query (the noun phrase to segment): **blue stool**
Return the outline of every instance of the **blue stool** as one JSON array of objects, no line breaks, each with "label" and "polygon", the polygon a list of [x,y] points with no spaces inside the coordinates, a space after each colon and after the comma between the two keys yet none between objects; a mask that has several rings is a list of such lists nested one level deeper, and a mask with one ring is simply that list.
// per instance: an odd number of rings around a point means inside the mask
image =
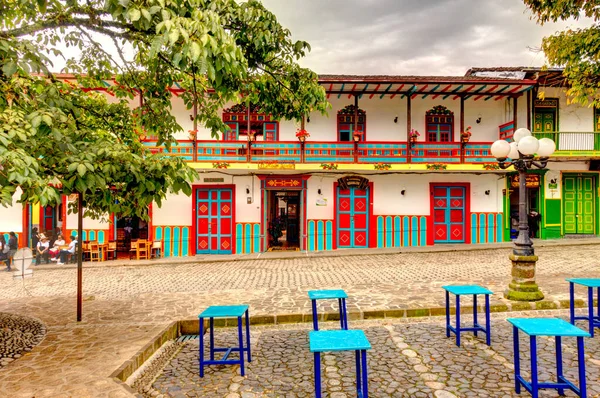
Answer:
[{"label": "blue stool", "polygon": [[[566,279],[570,284],[570,321],[574,326],[576,320],[587,320],[589,324],[589,332],[593,338],[594,336],[594,328],[600,328],[600,279],[581,279],[574,278],[570,279]],[[574,285],[577,284],[588,288],[588,316],[575,316],[574,297]],[[597,316],[594,316],[594,306],[593,302],[594,294],[594,288],[597,288],[597,297],[598,301]]]},{"label": "blue stool", "polygon": [[[478,285],[453,285],[451,286],[441,286],[446,292],[446,336],[450,338],[450,332],[454,333],[456,337],[456,344],[460,347],[460,332],[472,331],[476,337],[479,331],[486,333],[486,345],[491,345],[490,310],[489,295],[494,293],[489,290]],[[460,314],[460,295],[473,295],[473,327],[461,327]],[[477,295],[485,295],[485,308],[486,328],[478,324],[477,309]],[[456,296],[456,327],[450,326],[450,292]]]},{"label": "blue stool", "polygon": [[320,356],[321,352],[346,351],[355,351],[357,393],[357,397],[368,398],[367,356],[365,351],[371,349],[371,346],[362,330],[329,330],[327,331],[313,331],[309,332],[309,339],[310,351],[314,353],[315,377],[315,397],[321,398],[321,360]]},{"label": "blue stool", "polygon": [[[521,386],[531,393],[533,398],[538,398],[539,389],[557,389],[560,396],[564,395],[564,389],[570,389],[580,397],[586,397],[585,363],[584,354],[584,344],[583,337],[590,337],[590,334],[561,319],[555,318],[510,318],[506,320],[513,325],[514,358],[515,378],[515,392],[520,395]],[[546,382],[540,383],[538,379],[536,336],[548,336],[555,337],[557,376],[557,383]],[[561,337],[577,337],[577,345],[579,369],[579,389],[563,376]],[[518,333],[519,329],[530,337],[531,363],[531,383],[524,380],[520,373],[519,344]]]},{"label": "blue stool", "polygon": [[[248,362],[251,362],[250,338],[248,305],[233,305],[231,306],[210,306],[199,315],[199,371],[200,377],[204,377],[204,366],[211,365],[240,364],[241,377],[245,375],[244,364],[244,352],[247,352]],[[214,318],[234,318],[237,317],[239,346],[230,348],[214,348]],[[204,318],[209,318],[210,330],[210,360],[204,360]],[[242,328],[242,318],[245,314],[246,338],[246,347],[244,347]],[[238,351],[240,355],[239,360],[226,360],[232,351]],[[224,357],[220,360],[215,360],[215,352],[225,352]]]},{"label": "blue stool", "polygon": [[308,292],[309,299],[312,301],[313,323],[314,330],[317,331],[319,330],[318,325],[318,317],[316,300],[325,299],[338,299],[340,317],[341,329],[346,330],[348,329],[347,315],[346,306],[346,302],[347,294],[342,290],[313,290]]}]

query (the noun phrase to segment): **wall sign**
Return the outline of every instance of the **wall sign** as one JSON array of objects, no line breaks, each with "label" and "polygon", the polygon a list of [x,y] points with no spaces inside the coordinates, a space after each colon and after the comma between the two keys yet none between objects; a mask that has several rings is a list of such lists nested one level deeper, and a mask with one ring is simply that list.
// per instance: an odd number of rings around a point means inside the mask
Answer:
[{"label": "wall sign", "polygon": [[[540,175],[536,174],[527,174],[526,177],[526,187],[529,188],[538,188],[540,184]],[[511,179],[511,187],[516,188],[518,188],[520,184],[519,177],[519,175],[515,175],[510,177]]]},{"label": "wall sign", "polygon": [[295,164],[293,163],[286,163],[268,162],[264,162],[262,163],[258,163],[258,169],[295,169]]},{"label": "wall sign", "polygon": [[361,190],[365,190],[368,188],[369,180],[363,177],[359,176],[347,176],[339,179],[338,178],[338,182],[340,189],[346,190],[350,187],[357,187]]},{"label": "wall sign", "polygon": [[224,182],[224,178],[205,178],[202,180],[206,183],[222,183]]}]

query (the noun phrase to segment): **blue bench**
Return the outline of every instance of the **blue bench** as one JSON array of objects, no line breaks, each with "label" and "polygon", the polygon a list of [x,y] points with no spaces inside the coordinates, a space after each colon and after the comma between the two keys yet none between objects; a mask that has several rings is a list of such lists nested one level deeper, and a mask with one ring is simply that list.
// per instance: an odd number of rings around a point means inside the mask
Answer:
[{"label": "blue bench", "polygon": [[[200,377],[204,377],[204,367],[208,365],[217,365],[240,364],[241,377],[245,375],[244,363],[244,352],[247,353],[248,362],[251,362],[250,338],[248,305],[232,305],[230,306],[210,306],[199,315],[199,371]],[[238,336],[238,347],[224,348],[214,348],[214,318],[237,318]],[[209,318],[209,327],[210,345],[209,350],[210,360],[204,359],[204,319]],[[242,329],[242,316],[245,316],[246,342],[246,348],[244,344]],[[227,359],[231,352],[239,352],[239,360],[229,360]],[[215,360],[215,352],[226,352],[221,360]]]},{"label": "blue bench", "polygon": [[[514,361],[515,383],[515,392],[520,395],[522,385],[534,398],[538,398],[540,389],[557,389],[559,395],[564,395],[565,389],[570,389],[581,397],[586,397],[585,361],[584,354],[584,336],[589,338],[590,334],[561,319],[555,318],[510,318],[506,320],[513,325]],[[555,337],[557,377],[557,382],[539,382],[538,377],[537,350],[536,336]],[[576,337],[579,369],[579,388],[564,377],[562,358],[562,337]],[[520,373],[519,342],[518,334],[519,330],[530,336],[531,364],[531,382],[524,380]]]},{"label": "blue bench", "polygon": [[[590,337],[594,337],[594,328],[600,328],[600,279],[572,278],[567,280],[570,285],[570,321],[574,326],[576,320],[588,320]],[[575,309],[574,286],[575,284],[583,286],[588,288],[588,316],[575,316]],[[597,297],[598,301],[597,316],[594,315],[594,305],[593,301],[594,297],[594,288],[597,288]]]},{"label": "blue bench", "polygon": [[[483,331],[486,335],[486,343],[489,347],[491,343],[490,312],[489,295],[494,294],[490,290],[478,285],[453,285],[449,286],[441,286],[446,292],[446,336],[449,337],[451,332],[455,334],[457,346],[460,346],[460,332],[473,331],[475,336],[478,336],[478,331]],[[473,295],[473,327],[461,327],[460,300],[461,295]],[[479,325],[478,322],[477,295],[485,295],[485,309],[486,327]],[[451,326],[450,321],[450,292],[456,296],[456,307],[455,311],[456,327]]]},{"label": "blue bench", "polygon": [[320,356],[321,352],[348,351],[355,351],[357,393],[357,397],[368,398],[367,356],[365,351],[371,349],[371,345],[362,330],[329,330],[327,331],[313,331],[309,332],[309,339],[310,351],[314,353],[315,379],[315,397],[321,398],[321,360]]},{"label": "blue bench", "polygon": [[319,331],[318,325],[317,300],[326,299],[337,299],[338,301],[340,318],[341,329],[345,330],[349,329],[348,328],[346,305],[347,294],[342,290],[312,290],[308,292],[309,299],[312,301],[313,323],[313,327],[315,331]]}]

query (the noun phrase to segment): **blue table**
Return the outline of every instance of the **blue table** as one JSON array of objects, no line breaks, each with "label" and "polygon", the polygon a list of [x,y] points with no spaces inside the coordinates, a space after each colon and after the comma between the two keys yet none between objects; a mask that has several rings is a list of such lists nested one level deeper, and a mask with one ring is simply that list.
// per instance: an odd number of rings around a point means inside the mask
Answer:
[{"label": "blue table", "polygon": [[[460,332],[472,331],[476,337],[479,331],[486,333],[486,343],[489,347],[491,343],[490,312],[489,295],[493,294],[493,292],[479,285],[451,285],[442,287],[446,292],[446,336],[449,337],[451,332],[455,333],[457,346],[460,346]],[[461,327],[460,312],[460,295],[473,295],[473,327]],[[485,295],[485,309],[486,327],[479,325],[478,322],[477,295]],[[456,296],[456,307],[455,311],[456,319],[456,327],[451,326],[450,321],[450,292]]]},{"label": "blue table", "polygon": [[[241,377],[245,375],[244,362],[244,352],[247,352],[247,356],[248,362],[251,362],[250,338],[248,305],[232,305],[228,306],[210,306],[199,315],[199,371],[200,377],[204,377],[204,366],[211,365],[240,364]],[[214,348],[214,318],[237,318],[238,334],[238,347],[224,348]],[[210,332],[210,350],[209,348],[210,357],[209,361],[204,359],[204,319],[209,318]],[[242,316],[245,316],[246,340],[246,347],[244,347],[242,328]],[[229,360],[227,359],[231,352],[239,352],[240,360]],[[225,352],[224,357],[220,360],[215,360],[215,352]]]},{"label": "blue table", "polygon": [[[600,328],[600,279],[570,278],[572,279],[566,279],[570,284],[570,321],[574,326],[576,320],[587,320],[589,325],[589,332],[593,338],[594,336],[594,328]],[[588,288],[588,316],[575,316],[575,312],[574,285],[577,284]],[[597,315],[594,317],[594,306],[593,302],[594,294],[594,288],[597,288],[597,296],[598,302]]]},{"label": "blue table", "polygon": [[[590,334],[561,319],[555,318],[510,318],[506,320],[513,325],[514,361],[515,373],[515,391],[519,395],[522,386],[531,393],[533,398],[538,398],[539,389],[557,389],[560,396],[564,395],[565,389],[570,389],[581,397],[586,397],[585,361],[584,354],[584,344],[583,337],[590,337]],[[538,377],[537,354],[536,336],[546,336],[555,337],[557,376],[557,383],[539,382]],[[564,377],[563,373],[561,337],[576,337],[579,369],[579,388]],[[525,381],[520,373],[519,342],[518,331],[520,330],[530,336],[531,364],[531,382]]]},{"label": "blue table", "polygon": [[362,330],[329,330],[327,331],[313,331],[309,332],[309,341],[310,351],[314,353],[315,377],[315,397],[321,398],[321,360],[320,356],[321,352],[346,351],[355,351],[357,393],[357,397],[368,398],[367,356],[365,351],[371,349],[371,345]]},{"label": "blue table", "polygon": [[312,290],[308,292],[309,299],[312,301],[313,323],[313,327],[315,331],[319,331],[318,324],[318,320],[317,305],[316,301],[322,299],[338,299],[339,311],[340,317],[341,329],[346,330],[348,329],[347,315],[346,306],[346,302],[347,294],[342,290]]}]

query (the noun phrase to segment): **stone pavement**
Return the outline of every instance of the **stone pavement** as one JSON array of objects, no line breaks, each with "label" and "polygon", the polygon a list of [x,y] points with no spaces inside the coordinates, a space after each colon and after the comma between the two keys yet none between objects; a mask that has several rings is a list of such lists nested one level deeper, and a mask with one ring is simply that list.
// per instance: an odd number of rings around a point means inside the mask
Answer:
[{"label": "stone pavement", "polygon": [[[312,257],[300,256],[276,260],[262,259],[243,261],[232,260],[218,262],[180,263],[155,262],[151,264],[131,263],[127,266],[97,266],[84,268],[84,320],[80,323],[75,322],[76,270],[72,267],[35,267],[33,278],[22,281],[13,280],[9,273],[0,273],[0,312],[11,312],[38,318],[47,325],[47,336],[37,348],[0,370],[0,396],[21,397],[131,397],[133,392],[109,378],[111,374],[172,322],[183,319],[193,319],[207,305],[242,302],[250,304],[255,321],[278,322],[307,320],[310,309],[305,291],[316,288],[343,288],[350,294],[348,305],[351,319],[388,316],[400,317],[438,313],[444,298],[440,285],[451,283],[481,283],[495,292],[492,301],[497,310],[522,308],[505,302],[501,295],[510,278],[509,248],[457,252],[406,252],[380,255],[372,251],[363,255]],[[592,245],[538,247],[538,281],[548,299],[543,306],[557,306],[569,296],[565,277],[600,277],[597,260],[600,256],[600,246]],[[327,302],[322,302],[320,312],[334,312]]]},{"label": "stone pavement", "polygon": [[[514,388],[514,378],[512,328],[505,319],[507,314],[492,316],[492,344],[489,348],[482,339],[465,332],[461,347],[456,347],[454,337],[446,338],[443,317],[398,320],[356,321],[351,323],[350,327],[364,330],[372,346],[368,352],[369,392],[371,397],[517,397]],[[204,397],[250,398],[259,397],[283,397],[290,398],[314,396],[314,372],[313,357],[307,348],[310,325],[296,325],[281,327],[253,327],[252,332],[253,361],[246,364],[246,377],[239,376],[239,366],[208,366],[203,379],[198,376],[198,339],[188,341],[166,366],[149,388],[144,391],[144,396],[167,396],[179,398]],[[324,397],[356,397],[354,352],[339,352],[322,354],[322,389]],[[588,397],[600,396],[600,339],[587,339],[586,344],[586,356]],[[539,381],[555,381],[554,338],[538,338]],[[566,377],[578,385],[576,339],[563,338],[563,360]],[[527,380],[530,376],[529,340],[522,332],[520,338],[522,373]],[[216,330],[215,341],[216,346],[230,346],[236,343],[236,330]],[[511,317],[531,316],[546,317],[561,316],[567,318],[567,311],[531,311],[523,313],[510,313]],[[541,392],[540,397],[557,397],[556,389]],[[573,397],[575,393],[567,392],[566,396]],[[236,353],[229,358],[240,358]]]}]

